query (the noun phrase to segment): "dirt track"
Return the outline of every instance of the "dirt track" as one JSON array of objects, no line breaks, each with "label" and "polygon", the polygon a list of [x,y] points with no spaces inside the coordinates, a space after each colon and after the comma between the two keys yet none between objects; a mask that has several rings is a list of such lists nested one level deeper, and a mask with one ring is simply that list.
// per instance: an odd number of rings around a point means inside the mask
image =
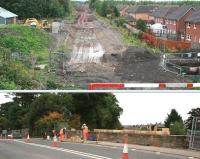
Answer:
[{"label": "dirt track", "polygon": [[66,66],[67,70],[64,76],[66,81],[70,83],[74,83],[75,86],[83,88],[87,88],[87,84],[93,82],[136,82],[140,83],[147,82],[183,82],[186,80],[181,77],[179,77],[174,74],[164,71],[160,65],[160,56],[151,53],[147,50],[143,48],[139,48],[126,46],[121,42],[120,33],[109,25],[101,22],[96,19],[90,14],[86,11],[81,12],[76,24],[72,25],[67,25],[66,23],[65,29],[66,27],[69,35],[70,35],[67,41],[64,41],[72,48],[71,58],[66,62]]}]

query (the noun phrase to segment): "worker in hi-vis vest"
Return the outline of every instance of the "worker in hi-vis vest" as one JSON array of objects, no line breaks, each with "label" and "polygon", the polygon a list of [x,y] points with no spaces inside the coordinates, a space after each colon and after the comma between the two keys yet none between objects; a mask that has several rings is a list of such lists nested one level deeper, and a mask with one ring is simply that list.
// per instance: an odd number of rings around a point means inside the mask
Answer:
[{"label": "worker in hi-vis vest", "polygon": [[60,135],[60,140],[62,143],[65,139],[66,128],[62,128],[59,133]]},{"label": "worker in hi-vis vest", "polygon": [[83,133],[83,142],[86,142],[88,137],[88,128],[86,124],[85,123],[82,125]]}]

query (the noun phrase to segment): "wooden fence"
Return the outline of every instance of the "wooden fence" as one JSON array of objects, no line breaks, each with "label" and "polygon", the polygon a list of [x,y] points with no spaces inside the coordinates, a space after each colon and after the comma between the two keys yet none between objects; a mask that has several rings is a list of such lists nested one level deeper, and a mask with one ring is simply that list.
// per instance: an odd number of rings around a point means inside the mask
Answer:
[{"label": "wooden fence", "polygon": [[148,43],[160,48],[161,49],[167,48],[177,51],[179,51],[187,49],[191,47],[191,43],[190,42],[180,41],[170,40],[166,39],[162,39],[148,33],[143,33],[143,40],[144,40]]}]

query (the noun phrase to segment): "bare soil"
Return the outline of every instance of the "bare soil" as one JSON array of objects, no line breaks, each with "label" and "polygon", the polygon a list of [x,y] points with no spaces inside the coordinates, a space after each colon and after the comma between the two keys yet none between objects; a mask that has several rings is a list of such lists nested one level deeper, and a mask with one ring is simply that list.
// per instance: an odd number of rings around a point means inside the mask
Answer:
[{"label": "bare soil", "polygon": [[[75,88],[82,88],[86,90],[88,83],[98,82],[102,83],[113,82],[135,82],[139,83],[160,82],[170,82],[168,83],[184,82],[188,80],[169,72],[165,72],[160,65],[160,55],[152,53],[146,49],[138,47],[128,46],[122,43],[120,34],[117,29],[113,29],[110,25],[103,23],[99,21],[90,15],[88,18],[87,27],[92,29],[96,36],[97,40],[101,45],[104,49],[105,53],[101,59],[101,63],[92,63],[94,62],[87,63],[83,63],[69,64],[66,60],[66,66],[70,69],[64,74],[65,82],[72,83],[74,84]],[[65,24],[65,32],[67,32],[67,38],[63,38],[63,34],[56,36],[59,43],[57,47],[61,44],[65,43],[69,48],[73,48],[74,41],[77,37],[76,36],[77,31],[83,29],[70,24]]]}]

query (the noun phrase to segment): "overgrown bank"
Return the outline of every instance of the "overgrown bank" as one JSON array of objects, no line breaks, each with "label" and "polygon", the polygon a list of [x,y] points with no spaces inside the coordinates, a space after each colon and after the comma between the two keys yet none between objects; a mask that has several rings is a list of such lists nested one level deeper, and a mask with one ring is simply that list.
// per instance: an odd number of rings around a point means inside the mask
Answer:
[{"label": "overgrown bank", "polygon": [[42,30],[21,25],[9,25],[5,26],[1,26],[0,31],[0,63],[1,61],[0,68],[0,89],[34,89],[40,87],[39,74],[34,70],[34,66],[38,64],[45,64],[48,59],[48,48],[52,42],[52,37],[47,33]]}]

